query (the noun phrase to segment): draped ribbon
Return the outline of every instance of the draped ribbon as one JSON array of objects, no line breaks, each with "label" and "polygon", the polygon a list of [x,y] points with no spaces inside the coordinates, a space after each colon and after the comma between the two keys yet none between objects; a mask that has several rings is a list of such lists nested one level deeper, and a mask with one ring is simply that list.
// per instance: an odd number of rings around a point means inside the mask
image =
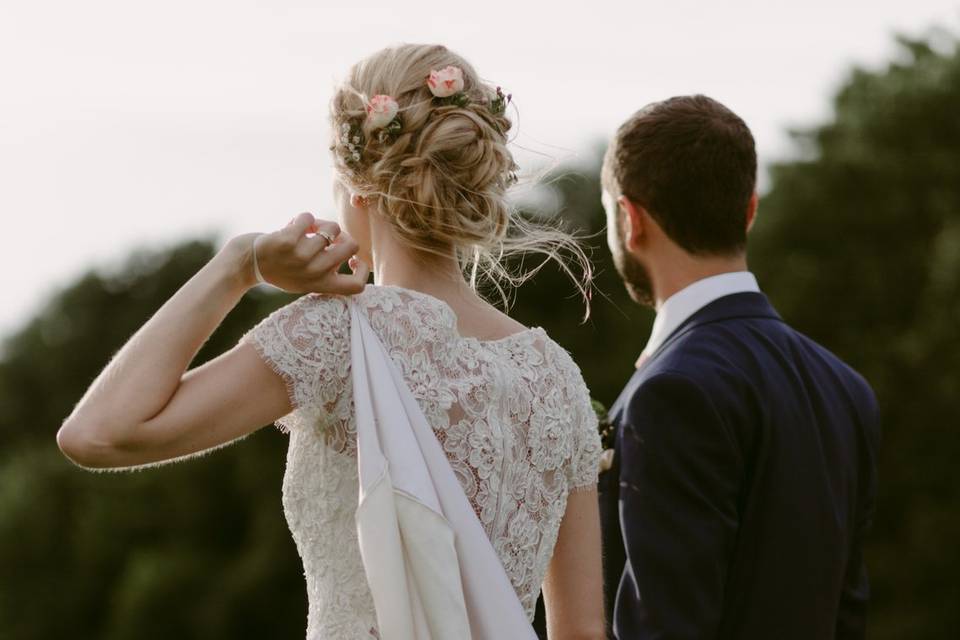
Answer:
[{"label": "draped ribbon", "polygon": [[356,519],[361,556],[375,606],[381,640],[537,640],[535,634],[503,566],[454,473],[430,425],[402,377],[363,313],[351,302],[351,341],[352,375],[357,428],[360,499]]}]

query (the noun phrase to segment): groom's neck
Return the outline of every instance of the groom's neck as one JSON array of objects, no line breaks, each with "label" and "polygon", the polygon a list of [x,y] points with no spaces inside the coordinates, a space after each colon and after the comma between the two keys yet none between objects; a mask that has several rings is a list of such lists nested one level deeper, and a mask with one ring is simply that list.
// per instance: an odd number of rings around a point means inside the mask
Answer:
[{"label": "groom's neck", "polygon": [[730,256],[692,256],[679,248],[662,256],[648,265],[655,302],[655,307],[658,311],[665,301],[678,292],[698,281],[716,275],[747,270],[746,253]]}]

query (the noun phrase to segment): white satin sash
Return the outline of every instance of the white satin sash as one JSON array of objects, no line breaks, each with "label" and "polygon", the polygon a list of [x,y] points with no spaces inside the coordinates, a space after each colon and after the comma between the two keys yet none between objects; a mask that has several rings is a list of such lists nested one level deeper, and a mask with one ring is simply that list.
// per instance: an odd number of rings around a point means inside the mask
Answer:
[{"label": "white satin sash", "polygon": [[490,541],[462,489],[428,421],[364,314],[351,302],[351,346],[353,391],[356,411],[360,497],[356,518],[361,555],[375,606],[381,640],[537,640],[534,631]]}]

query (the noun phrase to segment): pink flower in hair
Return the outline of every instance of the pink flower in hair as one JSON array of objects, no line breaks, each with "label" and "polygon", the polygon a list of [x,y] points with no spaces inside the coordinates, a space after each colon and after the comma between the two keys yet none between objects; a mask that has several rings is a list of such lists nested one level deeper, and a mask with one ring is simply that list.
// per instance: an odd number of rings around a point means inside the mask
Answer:
[{"label": "pink flower in hair", "polygon": [[462,70],[458,67],[454,66],[449,66],[441,70],[431,70],[427,83],[432,93],[435,97],[443,98],[448,97],[463,91],[464,83]]},{"label": "pink flower in hair", "polygon": [[379,129],[387,126],[396,116],[399,110],[399,105],[392,96],[379,94],[372,97],[366,105],[367,117],[367,121],[371,129]]}]

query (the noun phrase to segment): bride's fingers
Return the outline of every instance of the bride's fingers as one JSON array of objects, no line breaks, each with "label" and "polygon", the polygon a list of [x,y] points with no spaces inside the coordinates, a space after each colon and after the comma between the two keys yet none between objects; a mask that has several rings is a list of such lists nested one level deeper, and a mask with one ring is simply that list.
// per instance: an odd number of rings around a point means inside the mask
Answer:
[{"label": "bride's fingers", "polygon": [[363,291],[367,283],[369,275],[369,268],[364,261],[357,261],[357,266],[351,274],[336,273],[332,274],[326,279],[322,283],[318,283],[323,292],[347,295],[357,294]]},{"label": "bride's fingers", "polygon": [[368,282],[370,271],[369,265],[364,261],[355,256],[353,256],[350,260],[349,264],[355,278],[364,285]]},{"label": "bride's fingers", "polygon": [[316,257],[311,265],[321,271],[326,271],[335,270],[357,252],[358,248],[357,242],[346,232],[341,232],[336,242],[318,255]]},{"label": "bride's fingers", "polygon": [[327,240],[330,245],[337,240],[341,233],[341,229],[338,223],[327,220],[317,219],[314,227],[314,231],[316,235]]},{"label": "bride's fingers", "polygon": [[340,236],[341,232],[340,226],[335,222],[317,219],[312,227],[307,232],[313,231],[315,235],[309,236],[305,235],[298,240],[297,252],[304,260],[309,261],[336,242]]},{"label": "bride's fingers", "polygon": [[300,238],[304,237],[308,230],[316,224],[316,220],[312,214],[305,212],[297,215],[292,222],[282,229],[279,233],[283,238],[295,246]]}]

